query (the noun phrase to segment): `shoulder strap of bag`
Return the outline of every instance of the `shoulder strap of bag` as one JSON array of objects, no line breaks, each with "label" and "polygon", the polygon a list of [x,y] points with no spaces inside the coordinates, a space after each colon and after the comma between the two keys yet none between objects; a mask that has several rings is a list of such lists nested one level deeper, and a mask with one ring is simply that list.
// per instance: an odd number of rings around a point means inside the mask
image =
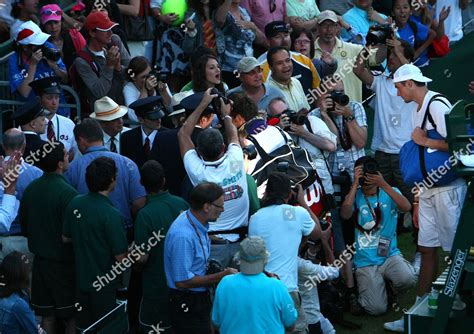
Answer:
[{"label": "shoulder strap of bag", "polygon": [[446,102],[438,98],[442,97],[446,99],[447,99],[447,97],[441,94],[434,94],[428,103],[423,120],[421,125],[421,129],[425,130],[426,122],[428,119],[436,131],[437,127],[432,116],[430,112],[430,107],[433,101],[438,101],[444,104],[448,107],[450,106],[446,103]]},{"label": "shoulder strap of bag", "polygon": [[[248,139],[253,143],[257,151],[261,158],[266,159],[270,158],[267,152],[263,149],[254,136],[250,135],[248,135],[247,138]],[[285,136],[283,132],[279,127],[275,126],[275,127],[282,135],[285,141],[285,144],[288,144],[288,138]]]},{"label": "shoulder strap of bag", "polygon": [[99,69],[97,65],[93,59],[92,55],[88,52],[84,50],[80,50],[77,54],[77,56],[83,59],[88,63],[95,73],[95,74],[99,76]]}]

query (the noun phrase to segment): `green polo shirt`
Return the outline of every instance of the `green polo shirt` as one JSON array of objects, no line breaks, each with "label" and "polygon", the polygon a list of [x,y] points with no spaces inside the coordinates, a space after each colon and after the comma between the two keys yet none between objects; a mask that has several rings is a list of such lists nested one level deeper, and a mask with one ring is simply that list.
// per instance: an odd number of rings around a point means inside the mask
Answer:
[{"label": "green polo shirt", "polygon": [[66,208],[73,198],[78,194],[76,190],[68,184],[65,178],[61,175],[53,173],[46,173],[34,181],[26,188],[20,205],[19,214],[21,224],[23,232],[27,236],[29,250],[37,256],[50,260],[68,263],[74,262],[74,256],[72,246],[62,242],[62,229]]},{"label": "green polo shirt", "polygon": [[122,263],[121,268],[117,266],[115,256],[126,253],[128,249],[128,245],[123,227],[123,219],[119,211],[114,208],[109,198],[98,193],[89,192],[88,194],[75,197],[67,207],[63,230],[63,235],[72,239],[76,262],[76,279],[78,288],[85,292],[115,290],[119,282],[118,278],[127,269]]},{"label": "green polo shirt", "polygon": [[155,299],[152,297],[166,296],[167,287],[164,269],[164,239],[160,237],[160,241],[156,243],[157,235],[165,236],[172,223],[178,216],[182,212],[188,209],[188,204],[181,198],[170,194],[166,191],[159,194],[148,196],[146,206],[141,209],[137,216],[135,224],[135,244],[145,253],[150,255],[143,271],[143,296],[150,299]]}]

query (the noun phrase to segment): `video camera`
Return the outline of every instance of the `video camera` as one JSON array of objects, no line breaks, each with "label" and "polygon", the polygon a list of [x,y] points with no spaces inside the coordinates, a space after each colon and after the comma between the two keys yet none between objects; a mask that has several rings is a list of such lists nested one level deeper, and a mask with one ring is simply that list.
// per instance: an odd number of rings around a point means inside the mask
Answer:
[{"label": "video camera", "polygon": [[369,28],[369,31],[366,37],[366,44],[367,46],[372,45],[382,44],[386,44],[387,39],[392,38],[394,37],[395,33],[391,25],[392,24],[378,24],[380,25],[375,25]]}]

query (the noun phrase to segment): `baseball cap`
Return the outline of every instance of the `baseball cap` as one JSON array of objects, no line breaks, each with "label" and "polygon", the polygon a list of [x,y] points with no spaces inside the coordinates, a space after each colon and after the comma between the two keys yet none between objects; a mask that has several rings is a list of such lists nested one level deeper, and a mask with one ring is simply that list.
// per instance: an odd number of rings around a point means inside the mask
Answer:
[{"label": "baseball cap", "polygon": [[286,22],[282,21],[274,21],[270,23],[268,23],[265,27],[265,34],[267,38],[270,38],[281,32],[285,32],[290,33],[289,26]]},{"label": "baseball cap", "polygon": [[393,83],[403,82],[409,80],[425,83],[433,81],[429,78],[424,76],[423,75],[420,69],[416,66],[412,64],[406,64],[402,66],[394,73]]},{"label": "baseball cap", "polygon": [[55,4],[50,4],[42,7],[40,11],[40,18],[41,22],[43,25],[48,22],[51,21],[61,21],[63,12],[59,6]]},{"label": "baseball cap", "polygon": [[324,21],[327,20],[329,20],[335,23],[338,23],[338,18],[334,11],[328,10],[326,10],[321,12],[317,19],[317,23],[320,24]]},{"label": "baseball cap", "polygon": [[261,237],[257,236],[251,236],[244,239],[240,244],[239,250],[235,257],[240,261],[240,272],[247,275],[255,275],[263,272],[266,263],[269,256],[269,254],[266,249],[265,241]]},{"label": "baseball cap", "polygon": [[243,57],[237,64],[237,71],[240,73],[246,73],[250,72],[255,68],[260,66],[260,64],[255,57]]},{"label": "baseball cap", "polygon": [[28,21],[21,24],[18,28],[18,32],[14,39],[18,43],[22,45],[42,45],[49,39],[50,35],[42,32],[38,25],[37,25],[32,21]]},{"label": "baseball cap", "polygon": [[118,25],[119,24],[112,21],[111,21],[106,12],[91,12],[86,18],[85,22],[84,23],[84,27],[85,29],[90,31],[96,29],[100,31],[108,31],[114,27]]}]

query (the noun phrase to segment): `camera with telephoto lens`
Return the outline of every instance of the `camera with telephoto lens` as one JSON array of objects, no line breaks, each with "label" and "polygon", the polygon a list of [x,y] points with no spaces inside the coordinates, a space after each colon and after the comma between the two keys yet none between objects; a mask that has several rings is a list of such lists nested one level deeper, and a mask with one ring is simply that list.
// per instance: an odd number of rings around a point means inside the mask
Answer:
[{"label": "camera with telephoto lens", "polygon": [[[362,167],[364,176],[368,174],[377,174],[379,170],[379,166],[378,162],[374,159],[373,158],[369,158],[363,163]],[[365,185],[365,178],[363,177],[359,179],[360,186]]]},{"label": "camera with telephoto lens", "polygon": [[291,123],[298,125],[304,125],[306,117],[306,115],[303,115],[293,110],[288,109],[283,112],[283,114],[286,114],[289,118]]},{"label": "camera with telephoto lens", "polygon": [[60,52],[58,50],[51,48],[48,47],[44,45],[41,48],[43,55],[43,57],[51,61],[56,62],[61,58]]},{"label": "camera with telephoto lens", "polygon": [[337,91],[331,91],[330,97],[333,102],[333,107],[327,110],[330,111],[334,111],[335,109],[335,105],[336,103],[342,106],[345,106],[349,104],[349,99],[348,95],[344,94],[344,91],[335,90]]},{"label": "camera with telephoto lens", "polygon": [[395,34],[393,29],[391,25],[389,24],[382,24],[378,25],[375,25],[369,28],[369,31],[366,37],[366,44],[367,46],[372,45],[382,44],[386,44],[387,39],[392,38]]}]

